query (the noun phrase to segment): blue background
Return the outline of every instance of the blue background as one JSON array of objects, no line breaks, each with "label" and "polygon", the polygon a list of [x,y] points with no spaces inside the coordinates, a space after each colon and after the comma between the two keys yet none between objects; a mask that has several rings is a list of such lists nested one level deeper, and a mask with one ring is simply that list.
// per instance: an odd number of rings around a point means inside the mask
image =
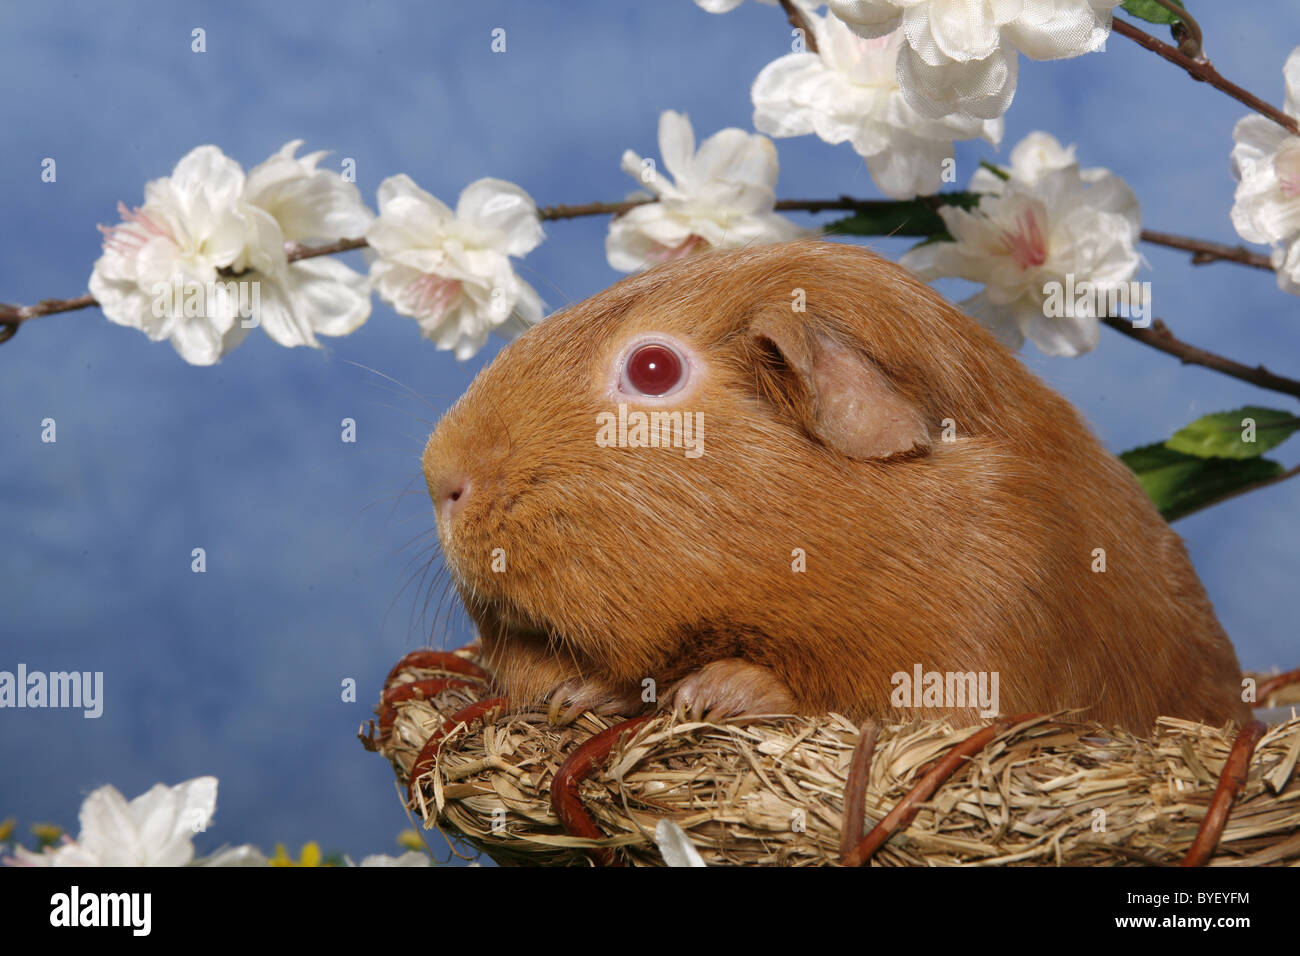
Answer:
[{"label": "blue background", "polygon": [[[0,815],[75,825],[80,800],[105,782],[134,797],[153,784],[215,773],[221,780],[216,822],[198,846],[320,842],[327,852],[395,852],[394,835],[407,826],[388,765],[354,739],[395,659],[429,639],[455,646],[471,637],[458,603],[421,570],[437,550],[417,457],[434,420],[499,346],[459,365],[377,300],[368,324],[319,351],[283,349],[258,333],[214,368],[189,367],[171,349],[87,310],[32,321],[0,354],[0,670],[103,670],[107,705],[98,721],[68,711],[0,710]],[[383,178],[402,171],[451,205],[467,183],[486,174],[519,183],[542,205],[620,199],[636,185],[618,169],[624,148],[657,158],[656,121],[664,108],[688,111],[700,140],[724,126],[751,128],[750,84],[764,64],[788,51],[789,29],[778,9],[749,2],[728,16],[709,16],[688,0],[605,2],[348,3],[6,3],[1,10],[0,300],[21,303],[82,293],[118,200],[138,206],[146,180],[164,175],[194,146],[213,142],[249,169],[294,137],[354,160],[367,204]],[[959,181],[1037,128],[1080,146],[1080,160],[1121,174],[1142,198],[1144,226],[1232,243],[1231,128],[1247,109],[1117,35],[1105,55],[1047,64],[1025,62],[1000,153],[980,142],[957,145]],[[1294,622],[1297,481],[1220,505],[1177,524],[1247,668],[1295,667],[1300,661]],[[1287,399],[1176,361],[1104,330],[1100,349],[1081,359],[1047,359],[1026,345],[1025,360],[1081,407],[1113,451],[1161,439],[1200,414],[1252,403],[1288,408]],[[1184,254],[1144,245],[1156,311],[1186,340],[1297,376],[1300,311],[1267,274],[1227,264],[1192,267]],[[1280,2],[1200,4],[1208,51],[1223,74],[1280,105],[1283,60],[1300,39],[1300,13]],[[519,266],[553,310],[597,292],[618,278],[603,258],[604,218],[547,223],[548,240]],[[853,151],[808,137],[779,141],[781,197],[878,196]],[[341,443],[339,421],[357,419],[359,442]],[[207,549],[207,574],[190,573],[192,548]],[[58,443],[40,442],[40,421],[57,419]],[[489,51],[492,28],[507,29],[507,53]],[[57,183],[40,182],[42,158],[57,159]],[[206,29],[207,53],[190,52],[192,28]],[[340,701],[343,679],[357,679],[359,702]],[[1272,455],[1290,467],[1300,456],[1296,441]],[[896,257],[908,243],[879,240],[874,247]]]}]

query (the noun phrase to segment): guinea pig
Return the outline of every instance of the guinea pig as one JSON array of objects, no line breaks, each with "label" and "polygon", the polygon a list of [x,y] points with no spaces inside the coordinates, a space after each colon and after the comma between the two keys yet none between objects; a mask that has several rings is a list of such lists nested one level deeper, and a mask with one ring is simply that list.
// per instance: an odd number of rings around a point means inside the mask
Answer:
[{"label": "guinea pig", "polygon": [[[805,239],[729,252],[704,252],[653,268],[542,321],[502,350],[437,424],[422,459],[446,566],[477,628],[483,658],[514,705],[630,714],[658,705],[716,718],[759,713],[825,714],[894,720],[945,715],[962,725],[990,715],[1078,708],[1089,719],[1143,733],[1159,714],[1216,723],[1248,720],[1238,661],[1182,546],[1126,467],[1104,449],[1068,402],[1041,382],[992,336],[907,270],[857,246]],[[975,707],[976,679],[997,698]]]}]

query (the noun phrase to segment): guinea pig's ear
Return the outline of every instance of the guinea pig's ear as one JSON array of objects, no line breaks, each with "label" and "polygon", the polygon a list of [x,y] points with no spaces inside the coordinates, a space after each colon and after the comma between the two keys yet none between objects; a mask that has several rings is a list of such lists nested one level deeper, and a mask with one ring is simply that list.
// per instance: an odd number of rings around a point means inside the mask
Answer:
[{"label": "guinea pig's ear", "polygon": [[878,459],[903,454],[928,452],[932,441],[921,411],[898,392],[878,366],[867,355],[819,330],[802,315],[778,311],[759,314],[750,325],[749,338],[757,362],[760,387],[766,397],[801,422],[808,432],[826,445],[853,459]]}]

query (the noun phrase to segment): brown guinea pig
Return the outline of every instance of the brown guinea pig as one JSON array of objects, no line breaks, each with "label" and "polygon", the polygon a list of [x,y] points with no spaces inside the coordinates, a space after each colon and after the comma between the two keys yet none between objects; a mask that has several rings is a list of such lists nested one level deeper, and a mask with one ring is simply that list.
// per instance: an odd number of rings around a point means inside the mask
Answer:
[{"label": "brown guinea pig", "polygon": [[894,719],[945,714],[962,724],[987,716],[1078,707],[1087,718],[1146,732],[1159,714],[1218,723],[1248,719],[1236,657],[1181,544],[1124,465],[1102,448],[1072,408],[975,323],[908,271],[856,246],[808,240],[684,258],[636,276],[550,317],[502,350],[437,425],[422,459],[447,567],[479,631],[483,656],[514,703],[631,714],[657,704],[717,717],[745,713],[826,713]]}]

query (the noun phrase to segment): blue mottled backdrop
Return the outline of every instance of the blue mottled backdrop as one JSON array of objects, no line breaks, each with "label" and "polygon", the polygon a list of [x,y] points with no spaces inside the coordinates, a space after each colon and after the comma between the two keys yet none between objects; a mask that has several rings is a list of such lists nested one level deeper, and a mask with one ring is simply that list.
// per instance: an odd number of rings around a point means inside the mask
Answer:
[{"label": "blue mottled backdrop", "polygon": [[[417,461],[430,425],[497,347],[462,365],[420,337],[415,323],[378,304],[364,328],[319,350],[287,350],[256,334],[215,368],[189,367],[170,349],[88,310],[38,319],[0,349],[0,669],[104,671],[106,706],[99,720],[54,710],[0,710],[0,814],[75,826],[80,799],[106,782],[133,796],[153,785],[213,773],[221,779],[217,819],[198,846],[320,842],[327,852],[396,852],[393,837],[407,825],[388,766],[354,739],[395,659],[430,638],[463,643],[470,631],[454,601],[428,589],[432,518]],[[0,6],[0,302],[82,294],[101,241],[94,224],[116,222],[115,203],[140,204],[143,186],[196,145],[213,142],[249,169],[294,137],[353,159],[368,204],[382,178],[402,171],[451,204],[467,182],[488,175],[520,183],[541,205],[618,199],[635,186],[618,168],[624,148],[657,157],[656,120],[664,108],[688,111],[700,139],[725,126],[751,127],[750,83],[764,64],[789,50],[789,29],[779,9],[751,3],[726,16],[709,16],[688,0],[565,2],[116,3],[51,1]],[[1106,54],[1059,63],[1024,63],[1000,156],[1029,131],[1042,128],[1125,178],[1142,198],[1144,226],[1234,243],[1228,152],[1243,107],[1115,35]],[[1294,611],[1300,481],[1230,501],[1177,524],[1246,667],[1295,667],[1300,661]],[[1197,415],[1253,402],[1288,407],[1284,399],[1173,360],[1104,330],[1098,351],[1080,359],[1046,359],[1027,345],[1025,360],[1082,408],[1113,451],[1164,438]],[[1278,291],[1270,275],[1228,264],[1192,267],[1185,255],[1146,245],[1156,311],[1189,341],[1293,375],[1300,373],[1300,302]],[[1207,48],[1221,72],[1270,101],[1282,102],[1282,61],[1300,40],[1300,11],[1283,0],[1202,5]],[[597,292],[618,278],[603,259],[604,219],[547,223],[548,240],[520,266],[552,310]],[[878,196],[852,149],[807,138],[779,141],[781,196]],[[992,147],[971,142],[956,148],[961,184]],[[342,418],[357,419],[359,442],[340,442]],[[207,549],[207,573],[190,573],[192,548]],[[57,444],[39,440],[45,417],[57,420]],[[345,678],[359,682],[358,703],[340,701]],[[1272,455],[1290,467],[1300,458],[1295,442]],[[507,30],[506,53],[490,51],[493,28]],[[43,158],[57,160],[57,182],[40,180]],[[206,30],[206,53],[190,52],[193,28]],[[897,256],[907,244],[881,240],[876,247]]]}]

